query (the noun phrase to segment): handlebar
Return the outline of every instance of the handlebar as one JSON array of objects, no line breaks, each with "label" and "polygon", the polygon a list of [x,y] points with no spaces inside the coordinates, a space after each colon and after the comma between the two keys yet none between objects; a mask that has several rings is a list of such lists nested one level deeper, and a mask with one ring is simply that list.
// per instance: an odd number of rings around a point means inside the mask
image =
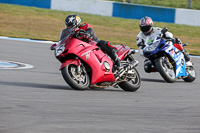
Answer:
[{"label": "handlebar", "polygon": [[162,29],[161,32],[163,34],[164,34],[168,31],[167,27],[166,27]]},{"label": "handlebar", "polygon": [[91,41],[90,34],[88,33],[84,30],[80,29],[80,30],[74,33],[74,37],[76,37],[78,39],[85,41]]}]

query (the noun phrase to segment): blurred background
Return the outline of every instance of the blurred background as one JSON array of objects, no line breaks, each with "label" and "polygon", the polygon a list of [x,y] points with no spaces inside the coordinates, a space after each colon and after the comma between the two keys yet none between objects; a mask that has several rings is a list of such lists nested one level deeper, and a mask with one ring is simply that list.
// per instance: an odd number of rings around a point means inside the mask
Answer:
[{"label": "blurred background", "polygon": [[160,6],[166,7],[179,8],[183,8],[194,9],[198,9],[199,11],[200,7],[200,1],[198,0],[110,0],[113,1],[126,3],[139,4],[147,5]]},{"label": "blurred background", "polygon": [[114,0],[116,1],[106,0],[0,0],[0,36],[23,38],[28,38],[38,40],[58,41],[61,30],[65,28],[64,21],[66,17],[71,14],[78,14],[81,18],[83,23],[87,22],[91,25],[95,31],[95,34],[101,39],[110,41],[113,45],[118,45],[122,43],[132,48],[137,49],[136,40],[136,35],[140,32],[139,25],[139,19],[145,16],[149,16],[153,19],[155,27],[160,27],[162,28],[167,27],[169,31],[173,33],[174,36],[180,38],[183,43],[187,43],[189,44],[186,48],[192,55],[200,55],[200,0]]}]

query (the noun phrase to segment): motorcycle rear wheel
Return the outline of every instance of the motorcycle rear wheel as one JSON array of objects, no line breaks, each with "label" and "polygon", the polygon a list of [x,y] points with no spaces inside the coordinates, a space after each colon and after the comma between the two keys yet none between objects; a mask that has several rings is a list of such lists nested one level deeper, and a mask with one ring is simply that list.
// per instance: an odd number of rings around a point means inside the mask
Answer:
[{"label": "motorcycle rear wheel", "polygon": [[61,70],[62,75],[67,84],[69,85],[76,90],[83,90],[87,89],[90,83],[90,80],[88,74],[82,69],[84,69],[82,66],[80,72],[78,73],[77,74],[78,70],[77,71],[78,67],[77,66],[73,64],[70,64],[68,65]]},{"label": "motorcycle rear wheel", "polygon": [[134,68],[131,70],[130,70],[132,74],[130,76],[133,78],[130,78],[130,80],[123,82],[122,82],[118,84],[120,87],[121,88],[125,91],[133,92],[137,91],[140,87],[141,83],[141,79],[139,74],[137,70]]},{"label": "motorcycle rear wheel", "polygon": [[176,77],[173,67],[171,69],[169,65],[172,64],[168,61],[170,60],[167,60],[167,57],[162,56],[164,57],[160,57],[155,63],[157,71],[158,71],[163,78],[163,79],[169,83],[171,83],[175,82],[176,78]]}]

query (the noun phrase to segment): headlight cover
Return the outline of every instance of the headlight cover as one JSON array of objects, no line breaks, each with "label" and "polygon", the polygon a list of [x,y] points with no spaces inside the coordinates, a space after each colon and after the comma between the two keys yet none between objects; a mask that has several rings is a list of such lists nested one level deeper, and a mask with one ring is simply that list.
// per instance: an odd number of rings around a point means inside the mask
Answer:
[{"label": "headlight cover", "polygon": [[65,43],[62,44],[56,48],[56,56],[59,56],[65,49]]},{"label": "headlight cover", "polygon": [[157,41],[151,45],[145,47],[144,50],[147,51],[151,52],[155,50],[158,45],[159,45],[160,41]]}]

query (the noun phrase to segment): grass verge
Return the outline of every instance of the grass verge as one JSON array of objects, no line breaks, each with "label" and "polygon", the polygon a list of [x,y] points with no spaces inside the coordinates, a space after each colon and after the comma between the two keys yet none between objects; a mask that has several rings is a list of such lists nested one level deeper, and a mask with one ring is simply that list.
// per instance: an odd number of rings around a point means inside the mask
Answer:
[{"label": "grass verge", "polygon": [[[16,37],[23,38],[27,38],[41,40],[45,40],[58,41],[59,36],[60,32],[64,27],[64,21],[66,16],[70,14],[74,14],[75,12],[56,11],[56,10],[45,9],[15,5],[5,4],[0,4],[1,11],[0,12],[0,36]],[[127,19],[112,17],[108,17],[96,15],[87,14],[83,13],[78,13],[81,18],[83,23],[87,22],[93,26],[95,33],[100,39],[109,41],[115,45],[123,43],[132,48],[137,48],[136,43],[136,36],[139,32],[138,20],[131,19]],[[200,27],[181,25],[167,23],[163,23],[155,22],[153,26],[162,27],[160,28],[168,27],[169,31],[173,33],[177,37],[181,39],[183,43],[189,43],[186,49],[190,52],[190,54],[196,55],[200,55]]]}]

